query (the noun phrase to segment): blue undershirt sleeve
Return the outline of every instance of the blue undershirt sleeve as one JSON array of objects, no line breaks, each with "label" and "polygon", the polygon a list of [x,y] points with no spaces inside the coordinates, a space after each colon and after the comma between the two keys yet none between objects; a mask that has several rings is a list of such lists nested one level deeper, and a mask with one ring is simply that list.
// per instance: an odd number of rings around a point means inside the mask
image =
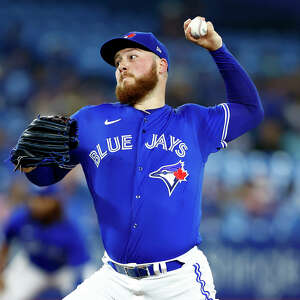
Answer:
[{"label": "blue undershirt sleeve", "polygon": [[262,121],[264,113],[260,98],[257,90],[254,84],[244,69],[229,51],[223,43],[223,46],[217,50],[210,52],[223,78],[226,89],[227,103],[223,105],[225,116],[225,122],[228,121],[228,129],[227,129],[225,141],[228,142],[236,138],[257,126]]},{"label": "blue undershirt sleeve", "polygon": [[223,78],[226,89],[226,102],[215,106],[207,107],[194,104],[184,105],[184,110],[188,117],[192,122],[198,135],[199,145],[203,160],[206,161],[209,154],[227,147],[228,142],[238,137],[257,126],[263,120],[263,108],[256,87],[246,72],[238,62],[228,50],[224,44],[220,49],[210,52]]}]

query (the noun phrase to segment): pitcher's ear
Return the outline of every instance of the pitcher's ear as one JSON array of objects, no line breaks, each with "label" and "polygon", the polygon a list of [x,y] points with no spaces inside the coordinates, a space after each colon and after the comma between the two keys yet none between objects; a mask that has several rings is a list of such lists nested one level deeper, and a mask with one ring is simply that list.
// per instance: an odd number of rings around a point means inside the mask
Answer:
[{"label": "pitcher's ear", "polygon": [[159,68],[159,73],[164,73],[168,71],[168,63],[166,59],[162,58],[160,59]]}]

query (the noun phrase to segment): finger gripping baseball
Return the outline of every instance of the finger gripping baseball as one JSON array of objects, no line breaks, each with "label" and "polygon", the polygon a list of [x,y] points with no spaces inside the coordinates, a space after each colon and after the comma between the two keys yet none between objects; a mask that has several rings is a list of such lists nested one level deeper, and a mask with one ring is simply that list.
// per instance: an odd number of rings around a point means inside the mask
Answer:
[{"label": "finger gripping baseball", "polygon": [[57,116],[39,116],[31,122],[22,134],[19,139],[16,146],[11,150],[10,159],[16,166],[15,170],[22,168],[55,165],[64,168],[71,168],[75,166],[71,164],[70,151],[71,149],[75,149],[78,145],[77,126],[77,121],[63,116],[55,115]]}]

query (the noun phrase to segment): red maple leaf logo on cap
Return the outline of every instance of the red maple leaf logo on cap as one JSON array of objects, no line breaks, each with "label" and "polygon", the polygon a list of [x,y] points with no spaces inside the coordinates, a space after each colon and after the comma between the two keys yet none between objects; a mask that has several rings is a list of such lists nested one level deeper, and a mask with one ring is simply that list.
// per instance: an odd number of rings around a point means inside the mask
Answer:
[{"label": "red maple leaf logo on cap", "polygon": [[178,170],[174,172],[174,176],[179,180],[185,180],[186,176],[187,176],[187,172],[183,171],[180,167]]},{"label": "red maple leaf logo on cap", "polygon": [[128,35],[127,38],[131,38],[135,36],[137,34],[134,33],[132,33]]}]

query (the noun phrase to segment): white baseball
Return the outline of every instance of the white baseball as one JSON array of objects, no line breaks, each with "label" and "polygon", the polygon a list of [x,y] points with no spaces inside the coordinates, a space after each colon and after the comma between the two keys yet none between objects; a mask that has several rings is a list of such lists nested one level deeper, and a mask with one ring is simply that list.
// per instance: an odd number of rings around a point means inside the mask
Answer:
[{"label": "white baseball", "polygon": [[195,17],[190,23],[189,26],[191,29],[191,34],[193,37],[197,39],[201,37],[206,35],[207,33],[207,23],[199,17]]}]

